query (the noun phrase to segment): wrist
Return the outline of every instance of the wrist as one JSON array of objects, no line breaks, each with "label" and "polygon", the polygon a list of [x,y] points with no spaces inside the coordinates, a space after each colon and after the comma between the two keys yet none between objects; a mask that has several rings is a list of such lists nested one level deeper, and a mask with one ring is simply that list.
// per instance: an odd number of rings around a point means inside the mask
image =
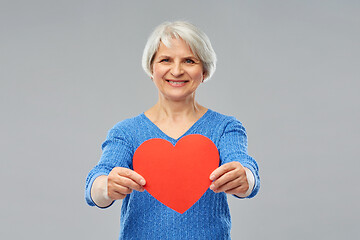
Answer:
[{"label": "wrist", "polygon": [[103,191],[103,196],[105,200],[109,201],[113,201],[113,199],[109,197],[108,192],[108,176],[106,176],[106,180],[104,177],[105,184],[103,186],[105,187],[101,190]]},{"label": "wrist", "polygon": [[249,196],[253,190],[255,183],[255,179],[253,174],[250,169],[249,169],[245,167],[244,168],[246,173],[247,181],[249,186],[246,192],[242,194],[243,193],[235,194],[236,196],[241,198],[245,198]]},{"label": "wrist", "polygon": [[111,205],[114,200],[109,197],[108,194],[107,185],[107,181],[108,177],[106,175],[102,175],[98,177],[97,177],[93,183],[93,185],[91,191],[91,197],[96,205],[101,208],[105,208]]}]

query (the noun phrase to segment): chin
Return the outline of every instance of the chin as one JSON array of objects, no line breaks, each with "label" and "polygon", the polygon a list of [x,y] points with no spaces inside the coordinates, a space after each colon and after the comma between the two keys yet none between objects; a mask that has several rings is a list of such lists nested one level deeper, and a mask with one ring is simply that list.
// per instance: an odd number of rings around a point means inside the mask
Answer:
[{"label": "chin", "polygon": [[190,98],[191,95],[178,95],[172,94],[174,95],[167,94],[169,95],[164,95],[167,100],[178,102],[185,101]]}]

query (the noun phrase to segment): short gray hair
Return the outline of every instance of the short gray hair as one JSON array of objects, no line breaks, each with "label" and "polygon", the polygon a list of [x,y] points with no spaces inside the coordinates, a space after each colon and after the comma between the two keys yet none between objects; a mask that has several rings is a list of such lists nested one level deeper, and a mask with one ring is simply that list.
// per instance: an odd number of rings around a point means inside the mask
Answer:
[{"label": "short gray hair", "polygon": [[172,47],[170,42],[171,38],[181,38],[187,43],[194,54],[202,63],[206,77],[205,81],[211,77],[215,71],[217,58],[210,41],[206,34],[196,27],[188,22],[182,21],[177,21],[173,22],[165,22],[156,27],[148,39],[143,52],[142,62],[142,66],[145,72],[152,78],[152,66],[154,57],[159,47],[161,42],[167,47]]}]

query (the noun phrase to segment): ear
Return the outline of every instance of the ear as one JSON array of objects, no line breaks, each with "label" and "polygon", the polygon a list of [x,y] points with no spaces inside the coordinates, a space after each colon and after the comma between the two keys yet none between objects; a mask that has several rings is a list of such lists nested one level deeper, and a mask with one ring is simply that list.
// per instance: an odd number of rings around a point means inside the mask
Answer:
[{"label": "ear", "polygon": [[151,71],[151,76],[150,77],[153,82],[153,67],[152,63],[150,67]]},{"label": "ear", "polygon": [[202,82],[204,82],[204,80],[205,80],[207,76],[207,72],[204,71],[203,73],[203,77]]}]

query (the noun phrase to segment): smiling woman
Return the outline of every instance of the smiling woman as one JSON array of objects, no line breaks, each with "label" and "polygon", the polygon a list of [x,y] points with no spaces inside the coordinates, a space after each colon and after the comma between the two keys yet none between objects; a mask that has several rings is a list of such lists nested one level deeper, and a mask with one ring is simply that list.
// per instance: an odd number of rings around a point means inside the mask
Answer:
[{"label": "smiling woman", "polygon": [[206,73],[205,81],[211,77],[215,71],[216,67],[216,61],[217,61],[215,52],[212,47],[209,38],[201,30],[197,28],[193,25],[186,22],[178,21],[173,23],[169,22],[166,22],[158,26],[150,36],[144,50],[142,61],[143,68],[148,75],[152,77],[152,67],[153,61],[155,56],[158,51],[161,44],[165,45],[168,49],[172,47],[172,40],[181,38],[187,45],[191,50],[191,55],[196,57],[197,60],[201,62]]},{"label": "smiling woman", "polygon": [[171,48],[167,47],[161,42],[152,64],[152,78],[159,91],[159,98],[166,98],[170,100],[185,101],[189,98],[193,98],[196,90],[205,77],[205,73],[201,62],[192,52],[190,48],[185,41],[180,38],[175,38],[170,40],[171,44]]},{"label": "smiling woman", "polygon": [[[154,106],[138,116],[121,121],[110,130],[106,139],[102,146],[103,153],[99,162],[90,172],[86,180],[86,199],[89,205],[103,208],[108,207],[116,200],[122,199],[120,239],[230,239],[231,220],[227,200],[227,193],[240,198],[250,198],[256,195],[260,186],[260,181],[257,162],[247,154],[247,138],[245,129],[237,119],[213,111],[199,104],[195,99],[197,88],[214,74],[216,66],[216,55],[207,36],[192,24],[185,22],[166,22],[157,27],[149,38],[144,51],[142,64],[145,71],[153,81],[158,90],[158,101]],[[165,205],[145,190],[147,182],[152,183],[150,178],[146,179],[138,173],[133,170],[133,158],[136,150],[150,139],[162,139],[174,146],[183,138],[194,135],[202,135],[216,146],[215,150],[218,151],[220,166],[207,173],[204,180],[208,182],[207,189],[200,199],[183,213],[177,212]],[[200,185],[198,181],[191,181],[184,189],[192,189]],[[190,162],[189,169],[199,163],[199,157],[194,157]],[[172,162],[165,162],[170,170],[179,171]],[[180,202],[182,195],[192,194],[190,190],[180,193]],[[173,179],[161,179],[168,182]],[[154,162],[148,163],[153,167]]]}]

